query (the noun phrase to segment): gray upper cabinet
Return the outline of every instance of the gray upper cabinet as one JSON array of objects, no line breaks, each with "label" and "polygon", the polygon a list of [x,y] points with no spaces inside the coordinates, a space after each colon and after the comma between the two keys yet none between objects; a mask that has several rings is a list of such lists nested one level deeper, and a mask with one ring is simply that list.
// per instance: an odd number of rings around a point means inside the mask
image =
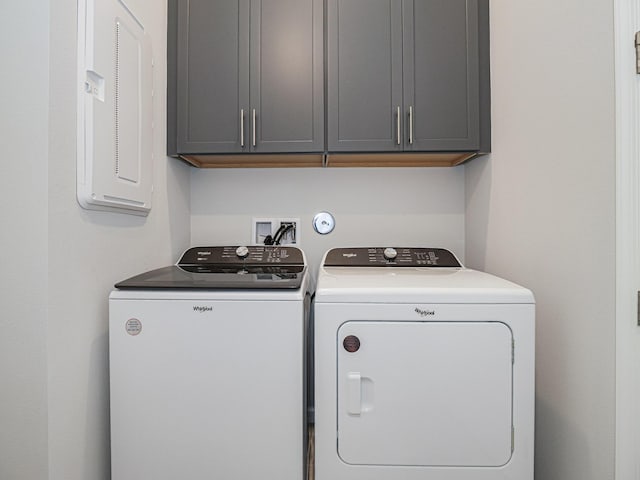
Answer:
[{"label": "gray upper cabinet", "polygon": [[324,150],[323,4],[321,0],[251,0],[251,67],[250,78],[252,129],[253,138],[253,116],[255,110],[255,141],[252,148],[259,152],[320,152]]},{"label": "gray upper cabinet", "polygon": [[[328,148],[330,152],[368,151],[387,152],[414,151],[477,151],[481,149],[481,96],[488,93],[488,70],[482,73],[487,75],[487,84],[483,85],[480,69],[485,38],[479,28],[488,18],[488,2],[481,0],[328,0],[327,18],[328,118]],[[487,11],[479,13],[479,6]]]},{"label": "gray upper cabinet", "polygon": [[177,44],[177,153],[222,152],[242,152],[240,113],[249,111],[249,0],[230,1],[186,0],[177,2],[178,9]]},{"label": "gray upper cabinet", "polygon": [[402,40],[400,0],[328,0],[328,53],[328,151],[385,151],[402,150],[402,145],[398,143],[398,115],[402,106]]},{"label": "gray upper cabinet", "polygon": [[[169,154],[317,152],[324,151],[323,0],[169,0],[169,136],[175,134],[175,146],[169,138]],[[172,34],[176,37],[175,48],[171,43]],[[175,93],[175,102],[171,97],[172,89]]]}]

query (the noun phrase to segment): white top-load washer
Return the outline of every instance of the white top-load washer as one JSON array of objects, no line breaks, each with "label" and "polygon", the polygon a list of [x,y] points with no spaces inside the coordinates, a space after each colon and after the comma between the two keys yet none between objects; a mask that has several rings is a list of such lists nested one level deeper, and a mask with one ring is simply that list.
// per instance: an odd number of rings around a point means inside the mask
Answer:
[{"label": "white top-load washer", "polygon": [[534,426],[534,297],[529,290],[487,273],[465,269],[448,250],[428,248],[341,248],[328,251],[319,270],[315,301],[315,480],[533,480]]},{"label": "white top-load washer", "polygon": [[305,337],[310,301],[309,276],[302,251],[292,247],[197,247],[188,250],[176,265],[149,272],[119,283],[110,295],[109,317],[112,480],[255,479],[301,480],[305,477],[306,413]]}]

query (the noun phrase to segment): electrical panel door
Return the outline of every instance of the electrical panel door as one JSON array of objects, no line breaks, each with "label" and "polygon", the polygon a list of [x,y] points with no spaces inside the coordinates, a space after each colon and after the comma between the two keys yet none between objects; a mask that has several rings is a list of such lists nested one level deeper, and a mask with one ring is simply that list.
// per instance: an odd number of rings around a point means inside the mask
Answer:
[{"label": "electrical panel door", "polygon": [[152,103],[153,85],[151,43],[141,21],[122,0],[83,0],[79,2],[78,45],[77,198],[82,207],[89,209],[114,211],[146,216],[151,209],[152,191],[153,150],[152,146],[153,110]]}]

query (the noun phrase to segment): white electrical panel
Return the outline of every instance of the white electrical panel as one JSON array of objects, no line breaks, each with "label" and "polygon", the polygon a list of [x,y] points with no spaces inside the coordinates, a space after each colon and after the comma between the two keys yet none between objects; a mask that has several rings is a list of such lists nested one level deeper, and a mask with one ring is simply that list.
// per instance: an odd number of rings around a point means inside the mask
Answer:
[{"label": "white electrical panel", "polygon": [[146,216],[151,208],[153,157],[152,57],[150,41],[141,22],[122,0],[78,0],[78,137],[77,160],[77,197],[81,206],[88,209],[113,211]]}]

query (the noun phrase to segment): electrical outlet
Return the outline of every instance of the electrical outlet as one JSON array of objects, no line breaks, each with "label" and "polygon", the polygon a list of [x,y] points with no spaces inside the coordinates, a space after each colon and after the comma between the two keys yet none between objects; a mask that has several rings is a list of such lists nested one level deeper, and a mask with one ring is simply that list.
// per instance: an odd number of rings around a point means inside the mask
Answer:
[{"label": "electrical outlet", "polygon": [[252,218],[252,244],[256,245],[275,244],[270,242],[276,242],[280,245],[287,245],[300,246],[300,219],[288,217],[273,217],[269,218]]}]

